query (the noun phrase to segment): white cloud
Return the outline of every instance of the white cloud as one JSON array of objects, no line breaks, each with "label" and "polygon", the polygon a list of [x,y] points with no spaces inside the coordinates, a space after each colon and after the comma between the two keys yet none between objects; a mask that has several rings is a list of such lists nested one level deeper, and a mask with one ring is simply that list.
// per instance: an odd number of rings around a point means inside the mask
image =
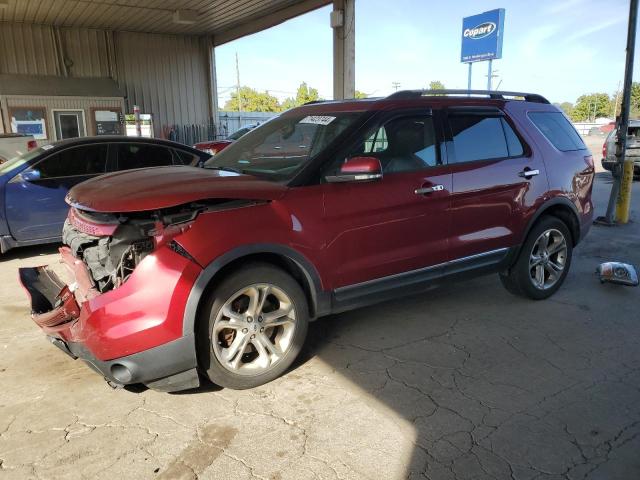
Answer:
[{"label": "white cloud", "polygon": [[592,27],[577,30],[575,33],[566,37],[566,41],[570,42],[578,40],[611,27],[618,24],[626,23],[627,18],[624,16],[620,16],[620,17],[601,22],[591,26]]}]

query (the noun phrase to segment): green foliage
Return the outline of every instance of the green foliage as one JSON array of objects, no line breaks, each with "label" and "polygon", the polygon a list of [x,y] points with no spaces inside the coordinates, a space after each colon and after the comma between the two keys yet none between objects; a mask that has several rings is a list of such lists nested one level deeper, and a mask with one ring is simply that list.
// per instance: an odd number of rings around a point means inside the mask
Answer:
[{"label": "green foliage", "polygon": [[571,114],[571,119],[576,122],[593,120],[593,119],[601,117],[610,117],[612,112],[612,101],[608,94],[604,93],[595,93],[591,94],[583,95],[578,98]]},{"label": "green foliage", "polygon": [[[633,81],[631,91],[631,98],[630,105],[631,103],[630,111],[630,115],[637,119],[640,114],[640,83]],[[619,113],[619,108],[618,111]]]},{"label": "green foliage", "polygon": [[290,97],[284,100],[281,106],[281,110],[287,110],[304,104],[309,102],[314,101],[320,100],[319,94],[317,89],[309,87],[306,82],[303,82],[298,88],[295,99]]},{"label": "green foliage", "polygon": [[556,105],[561,109],[562,109],[567,116],[571,117],[574,109],[574,105],[570,102],[561,102],[563,103]]},{"label": "green foliage", "polygon": [[359,99],[368,98],[368,94],[365,93],[357,90],[355,90],[354,97],[355,99]]},{"label": "green foliage", "polygon": [[230,99],[225,103],[224,110],[229,111],[265,112],[279,112],[281,109],[278,99],[267,92],[261,92],[246,86],[239,88],[239,99],[238,92],[233,92]]},{"label": "green foliage", "polygon": [[[636,119],[640,118],[640,82],[633,82],[631,87],[630,110],[630,118]],[[620,115],[622,100],[622,90],[617,97],[617,103],[615,111],[615,115]],[[614,110],[613,103],[616,98],[616,92],[612,96],[613,101],[612,102],[611,112],[610,116],[614,116]]]},{"label": "green foliage", "polygon": [[446,88],[444,84],[442,82],[435,80],[437,81],[431,81],[429,84],[429,89],[432,90],[442,90]]}]

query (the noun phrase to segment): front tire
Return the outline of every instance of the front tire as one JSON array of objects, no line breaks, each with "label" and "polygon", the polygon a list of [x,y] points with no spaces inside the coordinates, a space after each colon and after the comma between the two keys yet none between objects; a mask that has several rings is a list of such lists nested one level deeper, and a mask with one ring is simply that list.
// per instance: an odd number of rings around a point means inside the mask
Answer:
[{"label": "front tire", "polygon": [[532,228],[523,245],[515,264],[505,273],[500,273],[500,279],[503,285],[510,293],[536,300],[547,299],[558,290],[564,281],[571,265],[572,255],[572,238],[568,228],[564,222],[555,216],[545,216]]},{"label": "front tire", "polygon": [[304,292],[295,279],[277,267],[262,263],[251,263],[227,275],[210,293],[205,302],[200,320],[199,343],[200,362],[212,382],[223,387],[234,389],[253,388],[271,381],[283,374],[299,354],[307,334],[309,317],[308,306]]}]

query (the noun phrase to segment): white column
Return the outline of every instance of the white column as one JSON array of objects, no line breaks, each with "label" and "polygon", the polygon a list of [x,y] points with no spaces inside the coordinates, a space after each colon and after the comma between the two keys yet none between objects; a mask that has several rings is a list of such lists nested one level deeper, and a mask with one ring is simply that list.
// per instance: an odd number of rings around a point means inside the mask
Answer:
[{"label": "white column", "polygon": [[334,99],[354,98],[355,94],[355,0],[333,0],[334,9],[331,16],[331,21],[333,29],[333,81]]},{"label": "white column", "polygon": [[213,37],[209,37],[207,43],[208,76],[209,84],[210,115],[219,131],[219,119],[217,87],[217,77],[215,55],[215,45]]}]

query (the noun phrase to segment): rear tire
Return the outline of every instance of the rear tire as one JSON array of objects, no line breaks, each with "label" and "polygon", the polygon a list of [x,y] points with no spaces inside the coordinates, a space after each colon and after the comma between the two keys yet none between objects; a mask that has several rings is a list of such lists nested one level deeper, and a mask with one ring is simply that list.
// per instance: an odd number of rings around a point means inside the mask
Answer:
[{"label": "rear tire", "polygon": [[503,285],[510,293],[532,299],[539,300],[548,298],[558,290],[564,281],[571,265],[572,255],[572,237],[566,224],[558,218],[553,216],[544,216],[534,226],[525,240],[517,259],[507,273],[500,273],[500,279]]},{"label": "rear tire", "polygon": [[269,382],[283,374],[297,357],[304,343],[308,329],[309,313],[306,297],[301,287],[290,275],[273,265],[264,263],[250,263],[231,273],[213,288],[206,299],[199,319],[198,346],[201,367],[205,370],[211,381],[220,386],[233,389],[244,389],[253,388]]}]

